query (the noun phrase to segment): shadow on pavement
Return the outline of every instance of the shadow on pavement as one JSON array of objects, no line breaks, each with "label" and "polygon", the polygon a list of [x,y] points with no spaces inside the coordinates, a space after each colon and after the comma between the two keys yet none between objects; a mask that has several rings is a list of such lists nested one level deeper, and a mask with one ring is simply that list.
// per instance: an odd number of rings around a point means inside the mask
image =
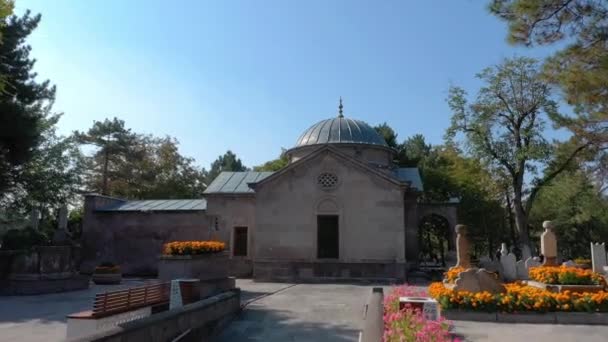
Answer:
[{"label": "shadow on pavement", "polygon": [[220,335],[216,337],[212,340],[218,342],[247,341],[333,341],[337,342],[357,341],[358,337],[359,331],[350,327],[344,325],[327,322],[304,322],[297,319],[291,311],[272,310],[266,309],[253,305],[246,308],[234,321],[230,323]]}]

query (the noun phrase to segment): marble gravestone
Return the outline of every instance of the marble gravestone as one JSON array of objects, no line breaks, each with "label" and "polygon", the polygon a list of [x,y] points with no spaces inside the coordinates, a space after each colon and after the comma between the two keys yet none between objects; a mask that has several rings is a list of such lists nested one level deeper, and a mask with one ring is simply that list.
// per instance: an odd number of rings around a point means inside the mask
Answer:
[{"label": "marble gravestone", "polygon": [[591,250],[592,268],[593,272],[604,273],[604,269],[607,265],[607,256],[605,247],[605,243],[591,243]]},{"label": "marble gravestone", "polygon": [[503,272],[502,276],[505,281],[513,281],[517,279],[516,256],[512,253],[508,253],[508,251],[505,243],[502,242],[500,263],[501,263]]},{"label": "marble gravestone", "polygon": [[551,221],[544,221],[543,224],[544,231],[541,236],[541,253],[544,257],[543,265],[548,266],[557,266],[557,241],[555,233],[553,231],[554,226]]},{"label": "marble gravestone", "polygon": [[522,248],[522,261],[524,261],[531,257],[532,255],[531,251],[529,246],[524,244]]},{"label": "marble gravestone", "polygon": [[528,269],[524,260],[520,260],[516,262],[516,271],[517,279],[520,280],[528,280],[529,275],[528,273]]},{"label": "marble gravestone", "polygon": [[455,267],[462,267],[466,269],[471,267],[469,251],[469,244],[467,236],[467,229],[466,225],[456,225],[455,229],[457,234],[456,242],[457,254],[457,263]]},{"label": "marble gravestone", "polygon": [[525,266],[528,271],[532,267],[536,267],[541,266],[541,263],[537,257],[530,257],[532,258],[528,258],[525,262]]},{"label": "marble gravestone", "polygon": [[472,268],[462,272],[461,272],[455,282],[454,291],[466,291],[474,293],[485,291],[492,293],[504,293],[506,290],[504,286],[497,280],[493,274],[483,269],[476,269]]}]

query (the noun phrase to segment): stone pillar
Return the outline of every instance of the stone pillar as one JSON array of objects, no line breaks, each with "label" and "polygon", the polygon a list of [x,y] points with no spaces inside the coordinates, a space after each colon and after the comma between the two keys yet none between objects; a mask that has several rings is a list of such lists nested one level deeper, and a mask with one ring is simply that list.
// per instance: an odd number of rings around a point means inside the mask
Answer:
[{"label": "stone pillar", "polygon": [[543,266],[553,266],[557,265],[557,241],[555,233],[553,231],[554,226],[551,221],[544,221],[543,224],[544,231],[541,236],[541,253],[544,257]]},{"label": "stone pillar", "polygon": [[607,256],[604,243],[591,243],[591,248],[592,268],[594,272],[604,273],[604,267],[608,265],[607,262]]},{"label": "stone pillar", "polygon": [[58,229],[62,231],[67,232],[68,220],[68,211],[67,206],[63,205],[59,210],[58,219]]},{"label": "stone pillar", "polygon": [[31,210],[30,217],[30,223],[31,227],[35,230],[38,230],[38,228],[40,217],[40,213],[38,209],[35,208]]},{"label": "stone pillar", "polygon": [[471,266],[470,262],[469,247],[469,242],[467,236],[467,229],[466,225],[456,225],[455,230],[457,235],[456,239],[457,261],[456,267],[470,268]]}]

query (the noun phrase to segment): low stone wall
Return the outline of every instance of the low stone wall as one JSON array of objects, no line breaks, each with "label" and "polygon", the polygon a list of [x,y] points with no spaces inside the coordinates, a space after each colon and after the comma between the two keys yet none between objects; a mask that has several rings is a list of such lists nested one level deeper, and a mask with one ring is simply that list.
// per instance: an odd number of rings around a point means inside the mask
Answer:
[{"label": "low stone wall", "polygon": [[171,341],[178,337],[183,336],[178,341],[201,341],[207,338],[225,323],[240,311],[240,291],[235,289],[179,308],[159,313],[145,318],[129,322],[101,333],[72,341],[96,341],[119,342],[125,341],[134,342],[160,342]]},{"label": "low stone wall", "polygon": [[31,295],[76,290],[88,288],[89,284],[89,277],[80,276],[76,270],[80,259],[80,248],[71,246],[35,246],[32,250],[6,251],[0,251],[0,295]]},{"label": "low stone wall", "polygon": [[482,322],[524,323],[553,324],[569,324],[578,325],[582,324],[589,325],[608,325],[608,313],[566,312],[555,312],[539,313],[531,312],[511,313],[483,312],[456,310],[446,310],[441,312],[442,316],[449,320],[475,321]]},{"label": "low stone wall", "polygon": [[407,273],[408,265],[405,263],[375,261],[363,262],[316,261],[318,262],[296,261],[254,260],[253,278],[258,281],[321,281],[325,279],[339,280],[340,279],[370,279],[403,281]]}]

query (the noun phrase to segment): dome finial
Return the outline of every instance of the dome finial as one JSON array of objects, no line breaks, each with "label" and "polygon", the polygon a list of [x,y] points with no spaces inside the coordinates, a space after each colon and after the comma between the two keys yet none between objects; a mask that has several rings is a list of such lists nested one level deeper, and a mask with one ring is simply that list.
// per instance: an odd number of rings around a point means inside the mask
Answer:
[{"label": "dome finial", "polygon": [[344,117],[343,112],[343,108],[342,99],[340,95],[339,104],[339,113],[338,117],[341,118],[343,118]]}]

